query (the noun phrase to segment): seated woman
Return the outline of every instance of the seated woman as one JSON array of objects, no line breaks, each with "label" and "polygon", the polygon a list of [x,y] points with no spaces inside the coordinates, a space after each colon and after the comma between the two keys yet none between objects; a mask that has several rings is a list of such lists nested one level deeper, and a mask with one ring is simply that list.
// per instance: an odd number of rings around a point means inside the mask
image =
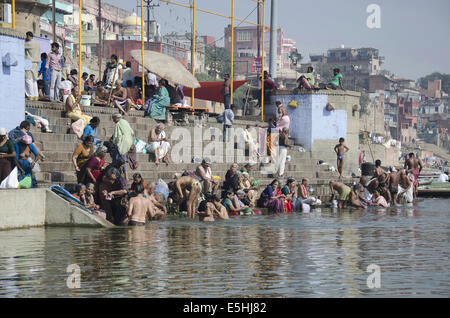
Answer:
[{"label": "seated woman", "polygon": [[[40,160],[40,156],[37,150],[32,144],[32,139],[29,135],[25,135],[15,144],[16,158],[23,172],[18,178],[19,182],[27,177],[31,177],[32,181],[31,188],[33,188],[36,182],[32,173],[32,170],[37,162]],[[31,156],[30,152],[34,154],[36,160],[30,160]]]},{"label": "seated woman", "polygon": [[238,168],[238,164],[234,163],[233,163],[230,168],[226,173],[225,178],[225,183],[231,182],[230,181],[230,180],[234,175],[237,172]]},{"label": "seated woman", "polygon": [[107,150],[106,146],[102,146],[98,148],[97,149],[94,154],[89,160],[86,167],[86,174],[84,183],[86,184],[91,183],[95,183],[103,170],[105,165],[105,157]]},{"label": "seated woman", "polygon": [[88,208],[95,211],[100,209],[100,206],[96,204],[94,197],[95,187],[96,186],[92,183],[88,183],[86,186],[86,193],[81,198],[82,203]]},{"label": "seated woman", "polygon": [[0,127],[0,183],[6,178],[8,177],[11,172],[12,168],[12,163],[15,163],[21,173],[24,174],[24,172],[21,167],[17,160],[16,155],[14,144],[11,140],[8,139],[8,135],[6,129]]},{"label": "seated woman", "polygon": [[233,192],[229,191],[227,191],[225,195],[225,199],[222,202],[222,204],[226,209],[229,215],[233,216],[237,216],[240,215],[241,210],[243,212],[249,208],[249,207],[244,205],[244,206],[239,207],[237,206],[233,203],[234,199],[235,196]]},{"label": "seated woman", "polygon": [[84,183],[86,175],[86,170],[89,160],[94,153],[93,143],[95,139],[91,136],[89,136],[84,139],[82,143],[77,146],[72,156],[72,161],[76,170],[77,180],[78,183]]},{"label": "seated woman", "polygon": [[80,105],[81,95],[79,97],[78,92],[78,87],[74,87],[71,92],[72,92],[66,100],[65,104],[66,116],[66,117],[71,119],[74,121],[76,121],[80,119],[83,119],[86,124],[90,122],[92,118],[91,116],[85,115],[82,112]]},{"label": "seated woman", "polygon": [[299,197],[301,200],[303,204],[307,204],[311,206],[315,206],[323,204],[322,203],[320,199],[316,199],[315,197],[311,196],[308,190],[309,184],[309,179],[305,178],[302,181],[301,185],[299,187]]},{"label": "seated woman", "polygon": [[233,201],[233,205],[238,208],[240,209],[242,208],[244,209],[240,211],[245,215],[251,215],[253,211],[253,210],[250,206],[250,201],[246,196],[245,192],[242,190],[238,190],[234,196]]},{"label": "seated woman", "polygon": [[149,114],[151,118],[158,120],[166,120],[166,107],[170,105],[170,97],[168,92],[166,88],[167,81],[162,78],[159,82],[158,93],[154,95],[150,104],[150,109]]},{"label": "seated woman", "polygon": [[251,181],[250,183],[249,175],[247,172],[243,172],[242,175],[240,187],[246,194],[246,195],[250,202],[250,207],[256,207],[258,196],[258,187],[256,186],[251,186]]},{"label": "seated woman", "polygon": [[286,212],[291,213],[294,211],[296,212],[300,212],[302,208],[301,205],[301,200],[298,198],[297,191],[296,181],[294,179],[290,178],[289,180],[288,178],[286,185],[282,188],[282,192],[286,197],[285,208]]},{"label": "seated woman", "polygon": [[170,162],[169,155],[170,146],[171,147],[165,132],[164,129],[165,128],[163,124],[159,124],[151,130],[149,135],[148,142],[150,145],[150,152],[154,153],[155,159],[155,164],[159,164],[160,160],[167,164],[171,163]]},{"label": "seated woman", "polygon": [[390,206],[389,204],[383,196],[377,191],[375,191],[373,196],[372,201],[370,205],[373,206],[377,206],[384,207],[386,208]]},{"label": "seated woman", "polygon": [[270,214],[279,214],[284,213],[284,201],[285,197],[278,188],[279,184],[279,180],[273,180],[271,184],[267,186],[265,190],[262,193],[258,201],[258,207],[263,208],[268,208]]}]

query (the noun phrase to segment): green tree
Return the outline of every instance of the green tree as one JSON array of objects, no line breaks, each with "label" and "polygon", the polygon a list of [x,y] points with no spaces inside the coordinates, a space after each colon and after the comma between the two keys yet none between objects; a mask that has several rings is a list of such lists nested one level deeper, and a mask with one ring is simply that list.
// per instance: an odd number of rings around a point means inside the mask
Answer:
[{"label": "green tree", "polygon": [[428,81],[441,80],[442,82],[442,89],[445,93],[450,94],[450,74],[442,74],[438,72],[435,72],[431,74],[421,78],[418,79],[419,84],[422,89],[427,89],[428,87]]},{"label": "green tree", "polygon": [[208,70],[208,74],[214,78],[221,80],[225,74],[230,73],[231,59],[230,53],[222,47],[212,46],[210,45],[205,47],[205,65]]}]

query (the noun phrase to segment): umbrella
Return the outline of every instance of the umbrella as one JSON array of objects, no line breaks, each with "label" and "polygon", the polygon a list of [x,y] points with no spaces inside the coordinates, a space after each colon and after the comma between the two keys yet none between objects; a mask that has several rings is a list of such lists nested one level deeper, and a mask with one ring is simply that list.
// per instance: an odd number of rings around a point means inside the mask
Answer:
[{"label": "umbrella", "polygon": [[[144,67],[151,72],[169,81],[186,87],[194,88],[198,88],[201,86],[197,80],[181,63],[174,58],[167,55],[152,51],[144,50]],[[141,50],[132,50],[131,53],[132,58],[140,64],[142,64]]]}]

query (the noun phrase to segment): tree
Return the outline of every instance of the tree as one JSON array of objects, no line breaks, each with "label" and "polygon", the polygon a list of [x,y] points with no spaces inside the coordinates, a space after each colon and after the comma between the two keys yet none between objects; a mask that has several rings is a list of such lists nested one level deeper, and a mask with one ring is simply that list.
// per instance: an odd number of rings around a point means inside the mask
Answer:
[{"label": "tree", "polygon": [[428,81],[441,80],[442,82],[442,89],[445,93],[450,94],[450,74],[442,74],[438,72],[435,72],[431,74],[421,78],[418,79],[419,84],[422,89],[427,89],[428,87]]},{"label": "tree", "polygon": [[222,47],[208,45],[205,48],[205,65],[208,70],[208,74],[214,78],[222,79],[225,74],[230,73],[231,59],[230,53]]}]

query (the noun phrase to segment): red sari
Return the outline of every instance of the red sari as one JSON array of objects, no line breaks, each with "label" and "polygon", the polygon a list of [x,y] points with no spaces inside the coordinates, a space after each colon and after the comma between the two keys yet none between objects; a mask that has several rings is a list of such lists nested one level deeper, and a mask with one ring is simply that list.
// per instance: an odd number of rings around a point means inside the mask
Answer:
[{"label": "red sari", "polygon": [[[100,161],[97,157],[93,156],[89,161],[87,165],[87,168],[91,169],[91,172],[95,179],[99,177],[101,173],[101,169],[105,166],[105,160],[104,156]],[[86,184],[90,183],[94,183],[97,181],[92,179],[89,174],[86,174],[85,183]]]}]

